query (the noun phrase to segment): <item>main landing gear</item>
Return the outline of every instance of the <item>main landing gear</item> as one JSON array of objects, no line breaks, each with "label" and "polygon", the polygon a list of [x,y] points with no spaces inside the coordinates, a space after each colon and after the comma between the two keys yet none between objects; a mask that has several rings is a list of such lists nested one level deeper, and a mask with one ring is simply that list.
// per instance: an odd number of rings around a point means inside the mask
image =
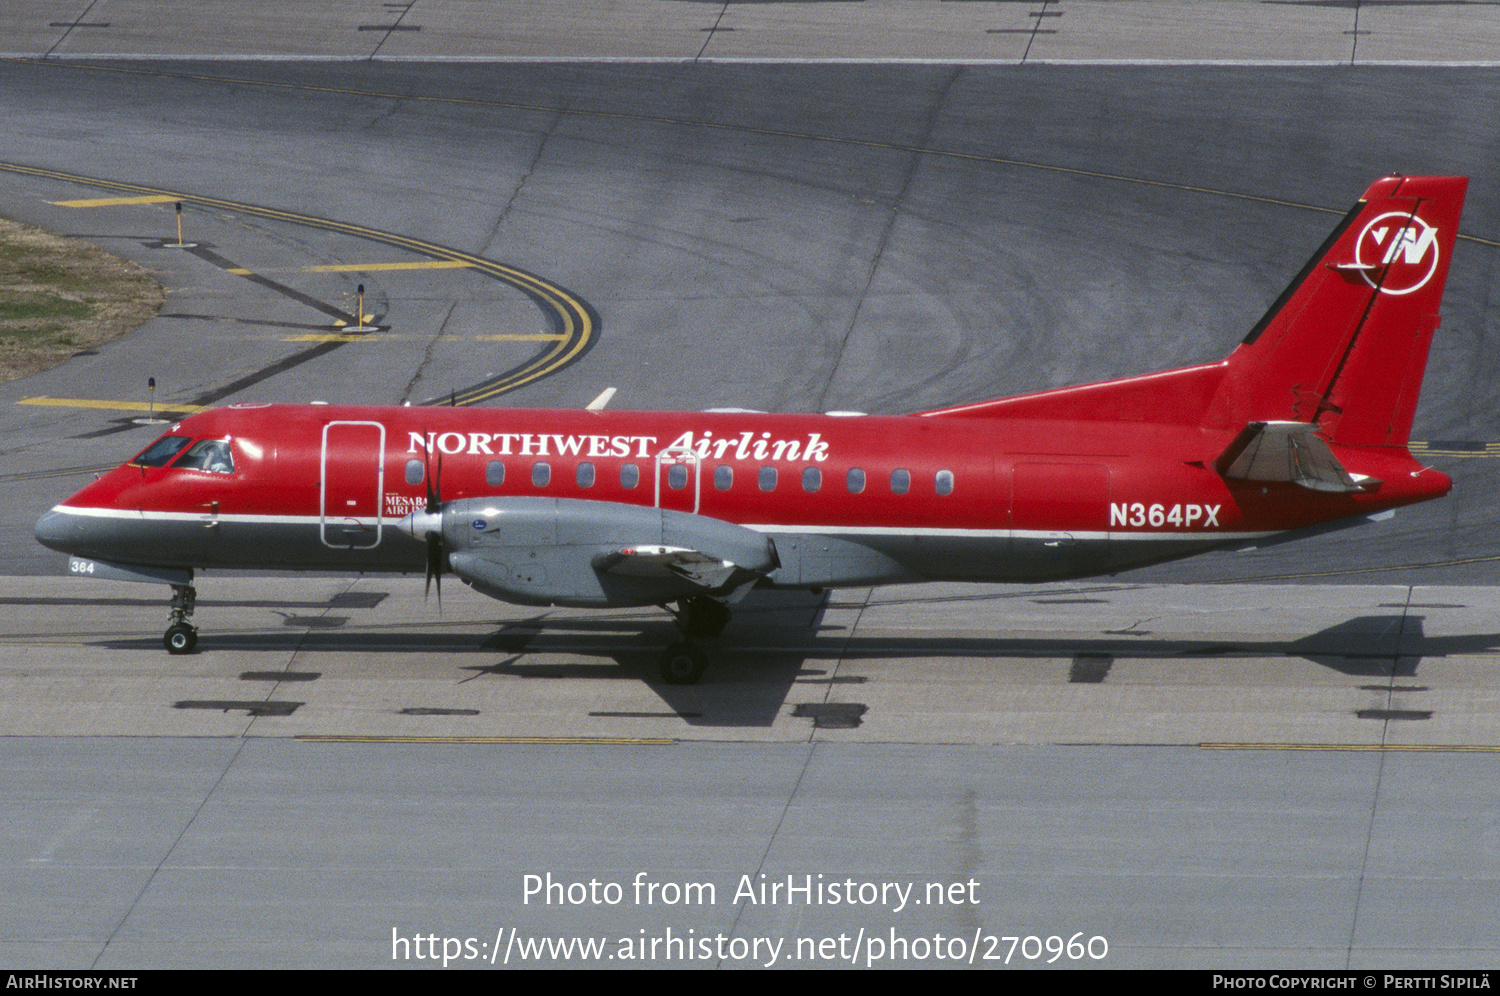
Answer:
[{"label": "main landing gear", "polygon": [[193,651],[197,642],[197,630],[188,620],[193,616],[196,597],[195,588],[190,584],[173,584],[170,616],[171,624],[164,633],[163,644],[169,653],[175,655],[186,654]]},{"label": "main landing gear", "polygon": [[706,668],[708,661],[703,651],[691,643],[685,641],[672,644],[661,657],[660,668],[661,679],[666,683],[679,685],[695,684],[700,680]]},{"label": "main landing gear", "polygon": [[707,655],[692,642],[695,638],[711,638],[719,635],[731,619],[731,611],[725,604],[709,596],[700,595],[677,601],[675,609],[664,606],[673,615],[675,623],[687,639],[673,644],[667,649],[660,661],[660,674],[664,683],[684,685],[697,683],[705,672],[708,662]]}]

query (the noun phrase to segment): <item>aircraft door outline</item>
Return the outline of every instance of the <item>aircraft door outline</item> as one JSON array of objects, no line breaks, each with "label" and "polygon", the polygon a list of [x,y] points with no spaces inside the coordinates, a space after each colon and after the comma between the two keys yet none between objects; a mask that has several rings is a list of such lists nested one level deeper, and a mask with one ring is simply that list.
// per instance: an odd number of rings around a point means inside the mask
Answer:
[{"label": "aircraft door outline", "polygon": [[[697,513],[700,509],[702,460],[691,446],[668,446],[656,454],[654,472],[654,507]],[[681,485],[674,487],[672,481],[675,468],[683,468],[686,478]]]},{"label": "aircraft door outline", "polygon": [[[323,426],[320,465],[320,503],[319,514],[320,540],[327,547],[338,549],[372,549],[380,545],[383,530],[384,460],[386,433],[384,424],[376,421],[334,420]],[[330,479],[330,450],[336,455],[333,461],[335,475]],[[373,487],[368,473],[373,468]]]}]

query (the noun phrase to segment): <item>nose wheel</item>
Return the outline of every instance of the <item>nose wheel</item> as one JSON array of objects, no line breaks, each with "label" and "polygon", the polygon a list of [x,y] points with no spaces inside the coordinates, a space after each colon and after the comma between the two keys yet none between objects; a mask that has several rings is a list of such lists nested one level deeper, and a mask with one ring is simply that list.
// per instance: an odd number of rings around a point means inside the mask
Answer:
[{"label": "nose wheel", "polygon": [[195,588],[191,585],[172,585],[173,595],[171,602],[170,617],[171,623],[163,635],[163,645],[169,654],[177,655],[190,653],[195,649],[197,642],[197,629],[188,621],[194,613],[196,594]]},{"label": "nose wheel", "polygon": [[179,623],[171,626],[167,629],[163,637],[163,643],[168,652],[173,655],[190,653],[196,646],[197,640],[197,632],[195,628],[185,623]]}]

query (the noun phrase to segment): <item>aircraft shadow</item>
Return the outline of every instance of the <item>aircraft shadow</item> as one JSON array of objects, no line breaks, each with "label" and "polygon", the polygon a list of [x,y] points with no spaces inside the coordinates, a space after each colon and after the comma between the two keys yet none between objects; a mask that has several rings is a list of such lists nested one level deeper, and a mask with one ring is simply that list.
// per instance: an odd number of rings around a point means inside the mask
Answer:
[{"label": "aircraft shadow", "polygon": [[[662,713],[598,713],[594,715],[648,718],[673,714],[694,727],[770,727],[783,711],[793,684],[861,684],[863,676],[834,676],[838,662],[929,657],[1007,660],[1071,659],[1070,683],[1104,683],[1114,662],[1136,659],[1231,659],[1300,658],[1350,677],[1377,678],[1413,677],[1422,659],[1500,652],[1500,633],[1428,636],[1421,616],[1358,616],[1296,639],[1244,640],[1182,639],[1127,633],[1085,638],[897,636],[862,637],[823,623],[828,598],[801,592],[757,591],[737,607],[735,620],[720,638],[702,644],[712,663],[698,685],[670,685],[659,678],[657,662],[663,648],[680,637],[670,622],[664,619],[538,615],[506,622],[491,635],[476,640],[471,623],[461,623],[469,632],[443,632],[441,621],[381,629],[342,630],[343,617],[324,617],[328,625],[305,629],[308,619],[289,615],[286,634],[206,634],[201,648],[253,651],[423,653],[458,673],[461,684],[496,676],[534,680],[628,680],[647,684],[664,704]],[[844,693],[841,702],[796,707],[819,726],[857,726],[865,708]],[[101,642],[102,646],[124,650],[159,650],[159,641],[144,638]]]}]

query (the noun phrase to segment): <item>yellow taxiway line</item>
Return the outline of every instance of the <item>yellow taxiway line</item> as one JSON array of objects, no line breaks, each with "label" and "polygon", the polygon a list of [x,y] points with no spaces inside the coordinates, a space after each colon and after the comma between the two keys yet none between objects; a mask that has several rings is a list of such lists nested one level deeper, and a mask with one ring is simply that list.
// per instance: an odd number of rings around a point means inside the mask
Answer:
[{"label": "yellow taxiway line", "polygon": [[304,333],[284,336],[279,341],[288,342],[353,342],[369,340],[385,339],[389,336],[373,335],[362,333]]},{"label": "yellow taxiway line", "polygon": [[206,406],[162,402],[153,404],[146,402],[87,399],[55,398],[38,396],[18,400],[16,404],[29,405],[147,412],[154,410],[158,412],[167,413],[197,412],[207,410]]},{"label": "yellow taxiway line", "polygon": [[425,269],[471,268],[476,265],[468,260],[429,260],[379,263],[314,265],[302,268],[301,272],[313,273],[368,272]]},{"label": "yellow taxiway line", "polygon": [[53,205],[70,208],[89,208],[125,205],[167,203],[179,200],[176,196],[162,194],[154,195],[70,200],[48,202]]},{"label": "yellow taxiway line", "polygon": [[[298,333],[280,337],[281,342],[346,342],[387,340],[396,337],[390,334],[351,333]],[[543,342],[562,341],[567,339],[567,335],[542,333],[518,333],[516,334],[497,334],[477,335],[472,337],[475,341],[494,342],[512,341],[517,342]],[[446,335],[439,338],[449,341],[457,341],[467,337]]]},{"label": "yellow taxiway line", "polygon": [[326,273],[371,272],[465,268],[473,268],[477,265],[469,260],[423,260],[398,262],[333,264],[317,265],[288,269],[271,269],[258,271],[247,268],[229,268],[225,272],[235,275],[247,276],[259,273]]}]

